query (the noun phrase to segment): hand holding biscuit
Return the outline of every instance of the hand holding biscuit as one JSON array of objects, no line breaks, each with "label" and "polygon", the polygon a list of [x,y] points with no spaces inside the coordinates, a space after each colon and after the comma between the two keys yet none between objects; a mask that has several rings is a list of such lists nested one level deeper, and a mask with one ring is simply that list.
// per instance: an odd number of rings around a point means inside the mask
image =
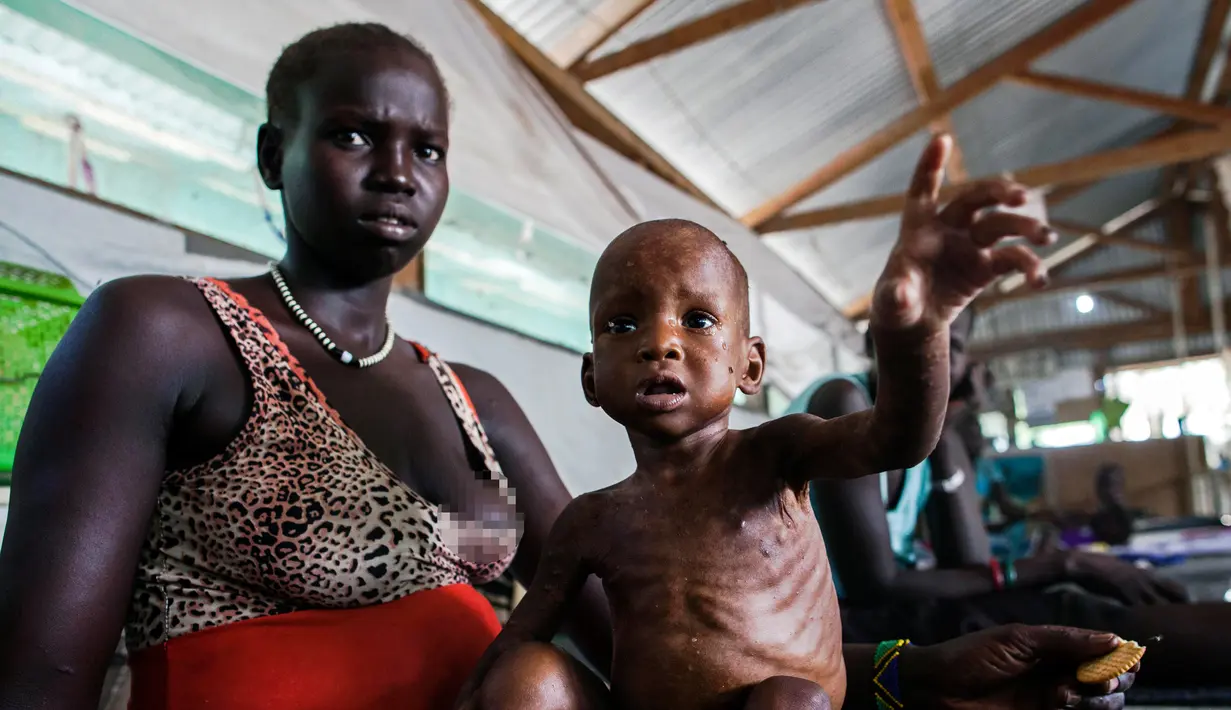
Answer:
[{"label": "hand holding biscuit", "polygon": [[903,652],[900,670],[907,707],[934,707],[955,710],[1024,710],[1038,708],[1084,708],[1088,710],[1117,710],[1124,707],[1124,692],[1134,683],[1137,660],[1117,676],[1100,683],[1081,683],[1076,676],[1078,666],[1087,661],[1113,655],[1119,668],[1126,659],[1115,655],[1125,646],[1114,635],[1072,628],[1013,624],[992,628],[932,646],[910,648],[910,654]]}]

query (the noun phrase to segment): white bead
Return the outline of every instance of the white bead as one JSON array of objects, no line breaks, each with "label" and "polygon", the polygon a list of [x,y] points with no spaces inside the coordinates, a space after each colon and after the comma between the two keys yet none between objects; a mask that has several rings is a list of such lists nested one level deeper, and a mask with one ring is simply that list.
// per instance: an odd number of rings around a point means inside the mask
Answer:
[{"label": "white bead", "polygon": [[386,318],[387,331],[385,343],[378,353],[356,360],[350,352],[339,349],[323,330],[303,309],[294,298],[276,264],[270,263],[270,272],[286,305],[304,327],[308,329],[329,352],[336,355],[343,364],[354,364],[361,368],[369,367],[382,361],[391,353],[396,337],[391,324]]}]

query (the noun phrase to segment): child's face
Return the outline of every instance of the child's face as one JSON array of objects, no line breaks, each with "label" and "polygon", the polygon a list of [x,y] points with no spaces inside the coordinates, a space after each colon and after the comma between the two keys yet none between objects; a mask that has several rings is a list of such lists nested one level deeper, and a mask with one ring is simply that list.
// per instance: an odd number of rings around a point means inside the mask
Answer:
[{"label": "child's face", "polygon": [[764,350],[759,339],[746,336],[747,294],[738,281],[731,256],[715,239],[657,233],[605,253],[595,276],[592,321],[595,349],[583,364],[583,384],[588,399],[622,425],[657,439],[682,438],[729,414],[737,388],[751,394],[759,390]]},{"label": "child's face", "polygon": [[447,198],[449,182],[445,161],[448,139],[447,97],[439,77],[428,61],[407,51],[383,49],[343,54],[325,63],[298,90],[298,122],[291,130],[262,132],[259,151],[266,180],[282,191],[290,237],[298,237],[318,255],[359,277],[385,276],[398,272],[419,252],[439,221]]}]

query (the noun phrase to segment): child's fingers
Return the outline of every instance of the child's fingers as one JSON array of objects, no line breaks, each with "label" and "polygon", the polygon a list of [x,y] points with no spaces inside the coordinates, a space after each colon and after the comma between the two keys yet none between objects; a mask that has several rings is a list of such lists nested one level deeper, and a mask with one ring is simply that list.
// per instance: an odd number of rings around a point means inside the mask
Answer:
[{"label": "child's fingers", "polygon": [[908,200],[928,202],[933,204],[938,201],[945,170],[952,148],[952,140],[947,134],[941,134],[932,139],[922,153],[918,162],[907,194]]},{"label": "child's fingers", "polygon": [[971,230],[972,241],[979,247],[989,247],[1004,238],[1016,236],[1024,238],[1039,246],[1048,246],[1054,239],[1054,232],[1046,225],[1036,219],[1022,215],[1004,212],[994,212],[982,216],[976,220]]},{"label": "child's fingers", "polygon": [[1035,253],[1026,246],[1018,244],[998,248],[991,253],[991,269],[997,275],[1003,275],[1014,272],[1019,272],[1025,275],[1031,285],[1037,288],[1047,285],[1047,274],[1046,267]]},{"label": "child's fingers", "polygon": [[981,210],[998,205],[1017,207],[1023,205],[1026,199],[1026,191],[1023,186],[1005,179],[992,179],[974,183],[951,201],[942,211],[940,216],[943,221],[955,227],[965,227],[970,225]]}]

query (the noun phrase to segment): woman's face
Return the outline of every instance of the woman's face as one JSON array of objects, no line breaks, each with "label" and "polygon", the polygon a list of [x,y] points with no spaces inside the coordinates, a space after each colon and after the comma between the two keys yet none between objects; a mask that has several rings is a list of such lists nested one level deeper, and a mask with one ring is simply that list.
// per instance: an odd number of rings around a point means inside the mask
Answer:
[{"label": "woman's face", "polygon": [[297,88],[298,121],[283,134],[262,134],[260,150],[264,175],[276,174],[287,216],[288,238],[304,243],[320,261],[359,281],[397,274],[419,253],[438,223],[447,199],[449,184],[446,162],[448,146],[448,98],[441,79],[429,60],[405,50],[384,48],[340,54],[322,63],[314,76]]}]

